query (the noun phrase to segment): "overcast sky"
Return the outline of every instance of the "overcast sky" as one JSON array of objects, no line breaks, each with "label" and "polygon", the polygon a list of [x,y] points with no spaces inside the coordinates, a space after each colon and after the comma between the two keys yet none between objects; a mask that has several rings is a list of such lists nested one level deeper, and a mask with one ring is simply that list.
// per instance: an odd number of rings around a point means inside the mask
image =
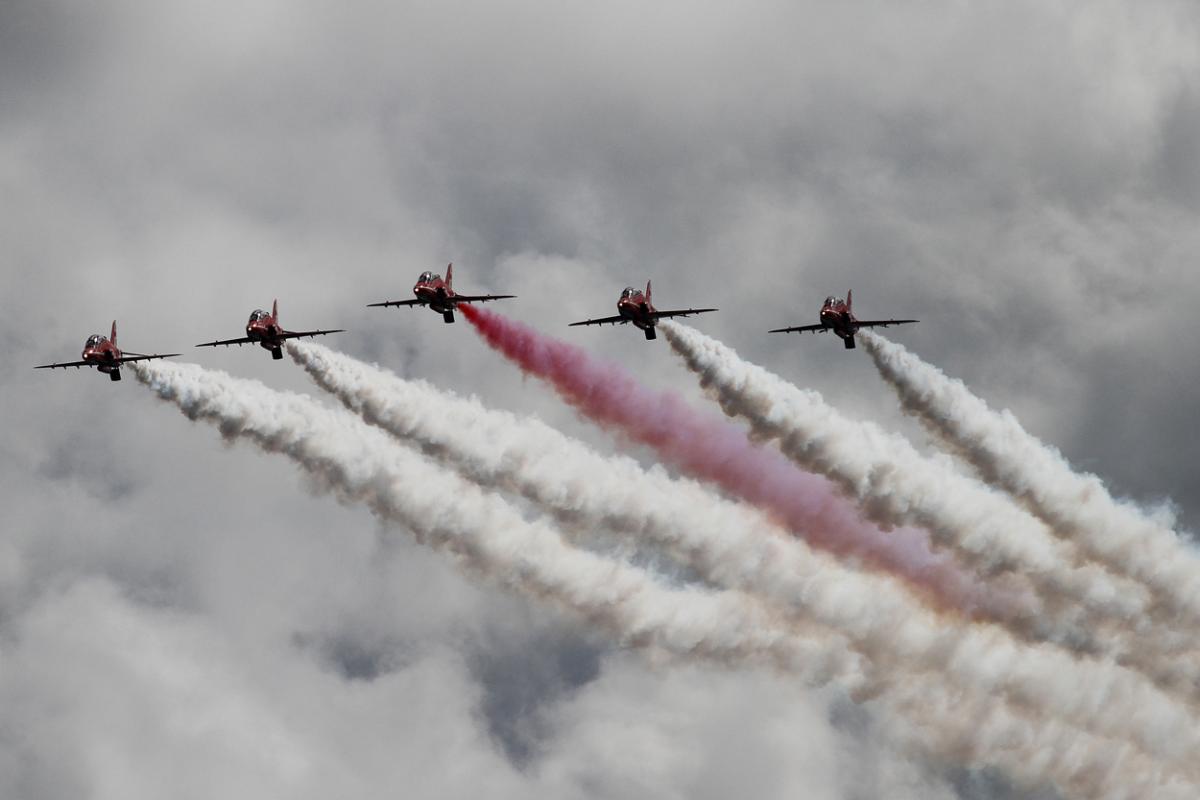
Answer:
[{"label": "overcast sky", "polygon": [[858,315],[919,317],[891,334],[1127,495],[1147,504],[1174,503],[1186,529],[1200,525],[1200,481],[1192,416],[1200,400],[1195,313],[1200,307],[1200,8],[1189,2],[752,2],[748,3],[178,2],[0,1],[0,331],[5,338],[0,439],[0,793],[7,797],[627,797],[1008,797],[1004,777],[921,760],[890,742],[871,706],[857,707],[835,689],[809,693],[768,672],[671,668],[616,648],[578,621],[477,582],[359,509],[317,495],[286,461],[222,443],[129,380],[29,369],[35,364],[76,358],[84,338],[118,318],[121,345],[137,351],[182,351],[200,364],[317,395],[299,368],[252,348],[193,351],[193,343],[239,335],[249,312],[278,298],[285,326],[349,328],[325,343],[503,408],[528,412],[605,449],[617,446],[487,349],[464,322],[448,327],[427,310],[365,309],[365,303],[408,296],[417,273],[455,261],[456,289],[519,294],[497,308],[627,365],[649,382],[706,402],[667,347],[627,328],[566,328],[568,321],[611,314],[620,288],[653,279],[658,306],[720,306],[696,325],[854,416],[877,420],[924,442],[862,352],[845,352],[835,338],[766,335],[767,328],[813,322],[823,296],[853,288]]}]

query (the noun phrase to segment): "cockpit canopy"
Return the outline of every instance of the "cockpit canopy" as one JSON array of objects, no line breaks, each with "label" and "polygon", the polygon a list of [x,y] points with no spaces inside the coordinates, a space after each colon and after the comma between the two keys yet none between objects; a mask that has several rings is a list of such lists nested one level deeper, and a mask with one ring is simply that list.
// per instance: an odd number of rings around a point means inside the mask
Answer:
[{"label": "cockpit canopy", "polygon": [[427,283],[432,281],[439,277],[430,271],[426,271],[421,273],[418,279],[418,282]]},{"label": "cockpit canopy", "polygon": [[621,294],[621,299],[628,299],[640,293],[636,288],[632,287],[626,287]]},{"label": "cockpit canopy", "polygon": [[93,334],[86,339],[85,348],[93,348],[99,346],[102,342],[106,341],[106,337],[100,334]]},{"label": "cockpit canopy", "polygon": [[265,310],[259,309],[255,309],[251,314],[249,318],[249,322],[258,322],[266,319],[270,316]]},{"label": "cockpit canopy", "polygon": [[831,295],[826,298],[824,303],[825,307],[831,307],[843,304],[844,301],[840,298]]}]

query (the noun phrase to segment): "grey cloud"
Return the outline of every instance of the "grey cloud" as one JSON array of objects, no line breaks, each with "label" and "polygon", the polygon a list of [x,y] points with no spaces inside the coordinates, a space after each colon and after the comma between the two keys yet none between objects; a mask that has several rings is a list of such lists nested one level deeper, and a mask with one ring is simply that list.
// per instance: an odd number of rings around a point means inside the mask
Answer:
[{"label": "grey cloud", "polygon": [[[252,350],[190,351],[193,343],[238,332],[248,311],[279,297],[286,324],[351,328],[334,346],[504,407],[526,410],[603,448],[616,446],[482,346],[467,325],[444,326],[432,313],[365,310],[365,303],[406,293],[417,272],[454,260],[459,284],[521,295],[502,309],[631,367],[648,381],[705,402],[668,353],[623,330],[567,330],[566,322],[607,312],[622,286],[653,278],[660,303],[720,305],[699,327],[851,412],[913,433],[869,365],[825,338],[766,335],[766,328],[809,320],[824,295],[853,288],[862,313],[922,318],[897,336],[1116,487],[1144,501],[1171,497],[1195,529],[1200,502],[1186,431],[1200,381],[1187,321],[1200,301],[1194,254],[1195,9],[1183,2],[1051,8],[1033,1],[987,8],[956,4],[583,4],[185,4],[18,2],[0,6],[0,168],[4,360],[0,476],[6,513],[0,551],[0,617],[6,632],[0,693],[15,701],[0,747],[0,780],[12,796],[75,796],[98,778],[87,763],[182,763],[186,775],[217,774],[227,795],[278,794],[290,784],[173,725],[183,691],[158,674],[144,691],[113,630],[137,630],[146,654],[191,644],[193,657],[167,658],[172,670],[210,661],[245,679],[233,694],[279,727],[305,763],[331,768],[310,790],[370,797],[391,786],[440,795],[700,796],[756,781],[760,796],[869,797],[903,785],[911,796],[1011,797],[1002,777],[942,770],[894,751],[886,733],[827,718],[827,698],[798,694],[775,678],[658,669],[610,651],[554,616],[474,584],[357,510],[299,496],[304,486],[286,464],[230,447],[155,406],[129,381],[113,386],[92,374],[32,372],[32,364],[74,357],[83,338],[118,317],[124,343],[138,350],[182,350],[201,363],[310,393],[306,378]],[[186,686],[213,697],[224,680],[196,674]],[[147,769],[147,797],[178,785]],[[50,756],[65,742],[75,759],[65,771]]]},{"label": "grey cloud", "polygon": [[1200,99],[1197,95],[1197,86],[1188,85],[1181,88],[1173,99],[1163,110],[1161,144],[1157,154],[1155,182],[1168,197],[1190,210],[1194,210],[1200,200],[1200,147]]}]

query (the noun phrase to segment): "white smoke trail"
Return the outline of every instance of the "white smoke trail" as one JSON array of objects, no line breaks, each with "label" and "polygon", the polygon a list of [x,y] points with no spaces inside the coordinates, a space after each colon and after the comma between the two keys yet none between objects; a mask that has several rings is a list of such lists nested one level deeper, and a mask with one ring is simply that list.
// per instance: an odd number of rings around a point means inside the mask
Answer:
[{"label": "white smoke trail", "polygon": [[491,409],[418,381],[409,381],[316,344],[292,343],[288,351],[319,385],[364,419],[446,463],[483,486],[517,492],[568,525],[591,530],[600,524],[669,551],[710,582],[770,599],[794,619],[839,631],[893,683],[924,672],[951,680],[981,698],[1002,698],[1033,721],[1051,714],[1101,735],[1129,740],[1145,750],[1194,772],[1193,756],[1200,744],[1193,720],[1139,676],[1110,663],[1076,660],[1053,647],[1020,647],[1002,629],[971,624],[926,610],[895,580],[852,571],[781,532],[755,510],[714,497],[692,481],[674,481],[660,470],[645,471],[629,457],[605,457],[537,420]]},{"label": "white smoke trail", "polygon": [[1002,488],[1062,537],[1075,543],[1085,557],[1101,562],[1110,570],[1139,581],[1150,589],[1158,606],[1153,616],[1160,625],[1184,626],[1193,642],[1200,618],[1200,562],[1174,531],[1153,521],[1130,504],[1116,501],[1096,475],[1076,473],[1060,452],[1030,435],[1009,411],[995,412],[958,379],[952,379],[904,348],[870,332],[863,332],[861,339],[883,378],[896,390],[904,410],[914,416],[947,447],[970,464],[987,483]]},{"label": "white smoke trail", "polygon": [[[464,563],[506,585],[565,606],[620,636],[627,644],[660,647],[682,658],[704,658],[732,664],[764,660],[814,683],[835,677],[853,683],[867,680],[846,656],[837,637],[826,635],[808,639],[780,633],[741,596],[665,589],[637,570],[565,546],[552,530],[525,521],[504,503],[405,452],[348,415],[323,408],[304,397],[273,392],[261,384],[186,365],[147,363],[134,366],[136,376],[164,399],[174,403],[191,419],[211,422],[229,439],[245,438],[267,451],[285,454],[344,498],[365,502],[380,516],[406,525],[422,542],[457,555]],[[970,764],[998,764],[1027,786],[1048,779],[1079,797],[1194,796],[1198,789],[1127,746],[1051,724],[1033,744],[1006,710],[948,693],[936,682],[910,681],[891,687],[890,704],[940,721],[937,726],[909,726],[904,733],[927,748]]]},{"label": "white smoke trail", "polygon": [[343,411],[324,408],[306,396],[276,392],[257,382],[242,380],[191,365],[139,363],[136,375],[162,398],[175,403],[189,418],[213,423],[227,439],[247,439],[266,451],[284,454],[344,499],[368,504],[377,515],[404,525],[423,543],[452,553],[469,567],[516,590],[564,606],[617,636],[626,645],[656,647],[678,657],[703,658],[725,664],[764,663],[793,672],[814,685],[836,678],[854,688],[861,679],[856,659],[841,656],[834,646],[779,634],[756,602],[735,593],[666,589],[641,570],[567,546],[553,529],[526,521],[506,503],[393,443],[386,436]]},{"label": "white smoke trail", "polygon": [[1200,671],[1193,659],[1170,660],[1162,656],[1176,651],[1168,630],[1145,626],[1152,605],[1146,588],[1089,563],[1079,564],[1074,547],[1053,537],[1042,523],[990,488],[926,459],[903,437],[885,432],[874,424],[857,422],[842,417],[815,392],[799,389],[760,367],[741,360],[732,349],[688,327],[667,320],[660,326],[669,342],[727,414],[748,420],[756,437],[778,440],[781,450],[796,463],[830,478],[859,503],[870,518],[884,525],[916,524],[928,529],[937,544],[972,562],[985,576],[1014,569],[1032,580],[1045,604],[1045,620],[1054,626],[1056,642],[1086,650],[1096,649],[1143,671],[1159,684],[1177,690],[1200,679]]}]

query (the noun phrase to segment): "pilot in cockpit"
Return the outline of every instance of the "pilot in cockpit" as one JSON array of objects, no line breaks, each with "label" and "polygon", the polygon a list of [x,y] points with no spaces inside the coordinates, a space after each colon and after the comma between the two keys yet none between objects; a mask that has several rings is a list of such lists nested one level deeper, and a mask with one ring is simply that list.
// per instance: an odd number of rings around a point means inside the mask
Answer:
[{"label": "pilot in cockpit", "polygon": [[262,321],[268,317],[268,313],[261,309],[255,309],[250,316],[250,321],[253,322]]},{"label": "pilot in cockpit", "polygon": [[85,348],[93,348],[99,345],[105,338],[99,334],[94,334],[89,336],[85,343]]},{"label": "pilot in cockpit", "polygon": [[637,293],[636,289],[632,287],[626,287],[621,294],[621,299],[629,299]]},{"label": "pilot in cockpit", "polygon": [[430,271],[424,271],[419,277],[418,281],[424,283],[431,282],[435,278],[434,274]]}]

